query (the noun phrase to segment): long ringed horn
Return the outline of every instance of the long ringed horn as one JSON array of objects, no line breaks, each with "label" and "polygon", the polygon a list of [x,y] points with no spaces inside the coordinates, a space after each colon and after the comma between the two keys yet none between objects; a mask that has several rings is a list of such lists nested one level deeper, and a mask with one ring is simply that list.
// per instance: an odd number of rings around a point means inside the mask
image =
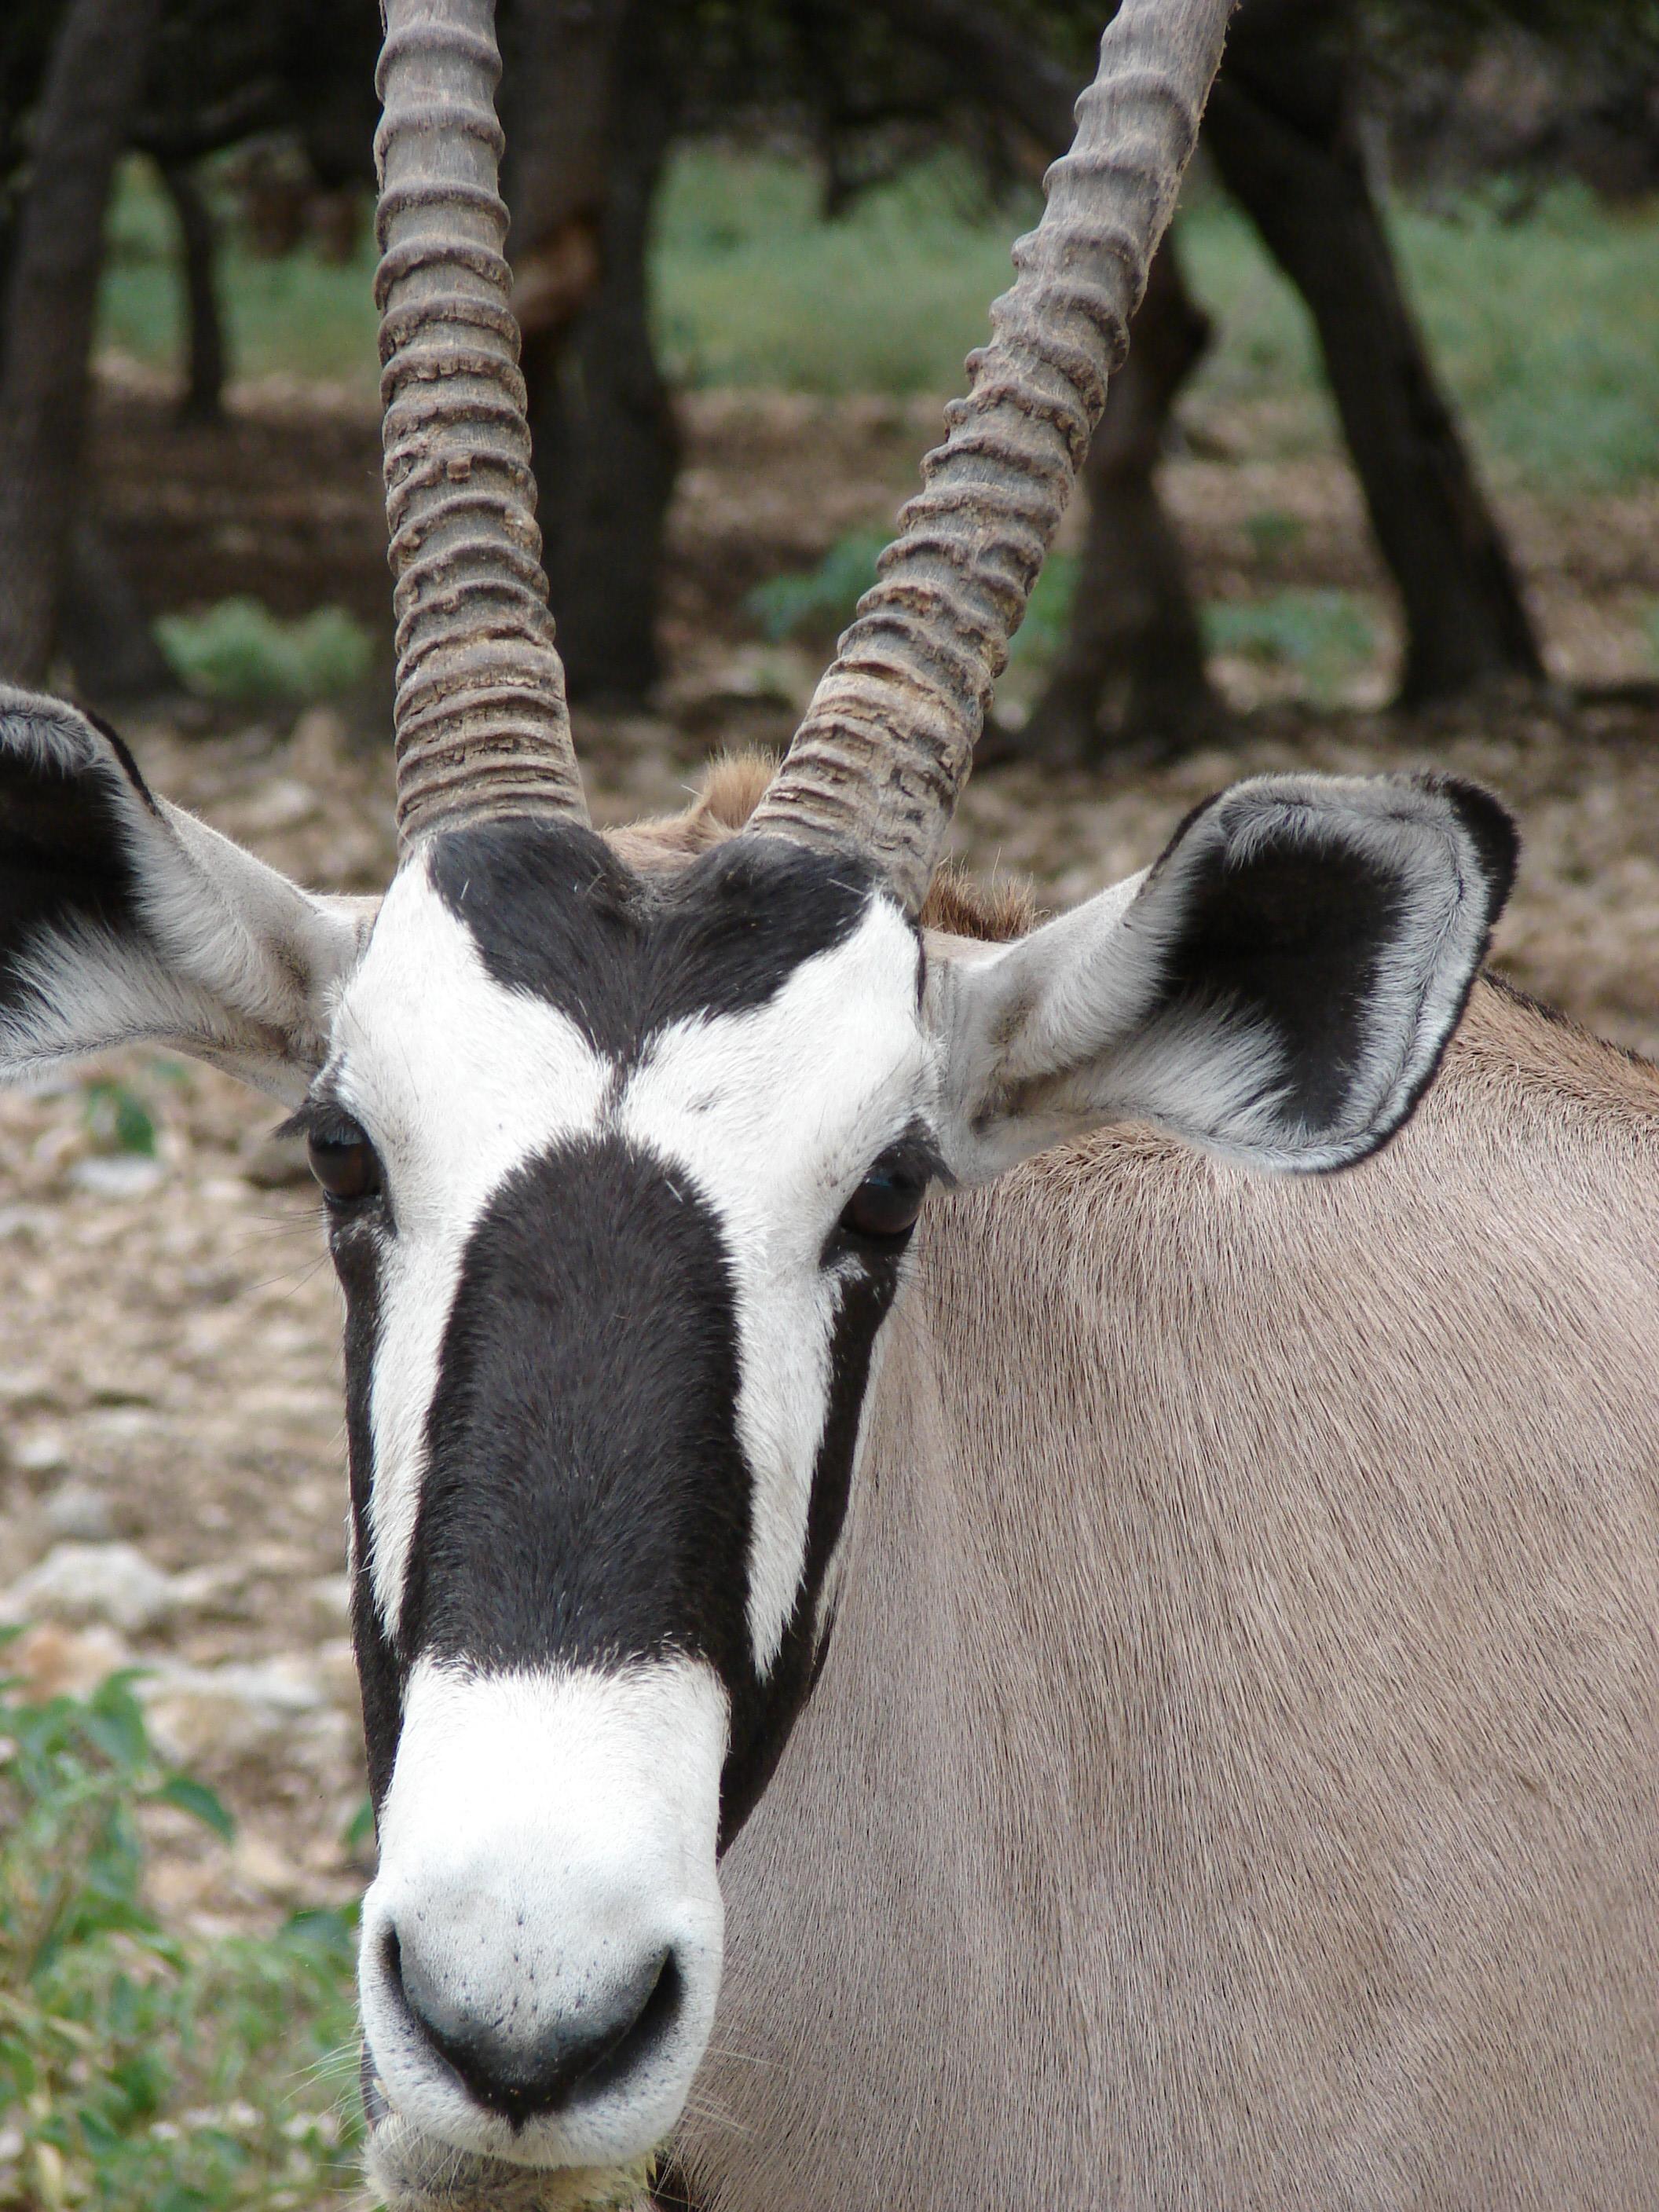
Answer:
[{"label": "long ringed horn", "polygon": [[865,597],[750,826],[811,846],[857,849],[872,860],[910,913],[920,911],[999,676],[1103,406],[1109,375],[1121,365],[1152,254],[1170,218],[1220,56],[1234,0],[1126,0],[1103,38],[1097,76],[1078,101],[1076,140],[1044,179],[1048,204],[1038,228],[1015,245],[1016,283],[992,307],[993,342],[969,356],[969,394],[946,409],[947,438],[923,463],[923,489],[901,512],[901,534],[879,559],[878,583]]},{"label": "long ringed horn", "polygon": [[384,471],[397,628],[396,734],[398,829],[407,842],[435,827],[508,813],[587,821],[542,567],[517,326],[510,309],[507,211],[496,188],[502,137],[492,97],[500,73],[492,0],[383,0],[386,35],[376,79],[384,111],[376,137]]}]

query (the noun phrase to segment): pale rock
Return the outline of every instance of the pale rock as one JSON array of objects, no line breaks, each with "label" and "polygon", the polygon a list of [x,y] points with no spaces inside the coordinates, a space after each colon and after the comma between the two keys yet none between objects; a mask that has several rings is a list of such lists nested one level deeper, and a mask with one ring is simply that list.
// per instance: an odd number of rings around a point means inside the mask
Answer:
[{"label": "pale rock", "polygon": [[10,1407],[21,1407],[33,1401],[50,1404],[55,1395],[51,1376],[43,1367],[0,1369],[0,1403]]},{"label": "pale rock", "polygon": [[60,1429],[38,1429],[18,1439],[10,1448],[9,1455],[14,1465],[22,1472],[32,1474],[52,1474],[66,1468],[69,1464],[69,1446],[64,1434]]},{"label": "pale rock", "polygon": [[100,1408],[87,1418],[82,1431],[89,1443],[124,1444],[166,1432],[168,1417],[149,1401],[136,1397],[131,1389],[112,1383],[94,1392],[94,1404]]},{"label": "pale rock", "polygon": [[70,1480],[59,1486],[44,1502],[40,1511],[46,1530],[56,1539],[96,1544],[107,1543],[115,1534],[110,1498],[103,1490],[83,1481]]},{"label": "pale rock", "polygon": [[63,1541],[53,1547],[44,1560],[16,1581],[0,1600],[0,1619],[16,1623],[43,1616],[76,1625],[103,1620],[128,1634],[141,1634],[161,1626],[178,1608],[173,1580],[134,1546],[122,1542]]},{"label": "pale rock", "polygon": [[130,1153],[110,1156],[92,1155],[75,1162],[69,1170],[69,1179],[75,1187],[100,1199],[118,1201],[132,1201],[154,1193],[166,1179],[167,1170],[163,1160],[146,1154]]},{"label": "pale rock", "polygon": [[200,1668],[178,1662],[161,1664],[139,1687],[155,1741],[167,1757],[186,1767],[199,1762],[222,1763],[264,1753],[296,1732],[307,1735],[313,1732],[307,1725],[324,1711],[327,1700],[315,1673],[301,1660],[283,1658]]}]

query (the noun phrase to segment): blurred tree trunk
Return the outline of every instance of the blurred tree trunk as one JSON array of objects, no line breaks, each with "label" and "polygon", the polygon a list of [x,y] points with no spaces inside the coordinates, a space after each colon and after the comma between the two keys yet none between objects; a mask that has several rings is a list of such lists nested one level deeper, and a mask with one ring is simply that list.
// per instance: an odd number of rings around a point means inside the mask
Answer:
[{"label": "blurred tree trunk", "polygon": [[161,173],[173,205],[180,232],[182,274],[185,295],[188,343],[187,384],[179,414],[185,422],[211,423],[222,420],[226,352],[216,282],[216,235],[212,216],[189,163],[172,161],[161,164]]},{"label": "blurred tree trunk", "polygon": [[1380,547],[1402,598],[1407,637],[1402,698],[1414,704],[1498,677],[1541,678],[1542,662],[1512,563],[1406,300],[1354,131],[1349,7],[1322,0],[1254,0],[1238,16],[1206,119],[1206,140],[1222,176],[1309,307],[1317,330],[1328,377]]},{"label": "blurred tree trunk", "polygon": [[1171,752],[1190,746],[1214,726],[1218,705],[1206,673],[1201,629],[1180,542],[1158,491],[1156,476],[1176,398],[1208,345],[1211,323],[1184,289],[1172,229],[1155,255],[1125,364],[1110,383],[1104,412],[1092,440],[1081,479],[1087,501],[1086,532],[1066,642],[1045,690],[1014,743],[1021,754],[1056,763],[1088,761],[1119,739],[1131,738]]},{"label": "blurred tree trunk", "polygon": [[0,671],[23,683],[40,683],[49,666],[80,489],[104,222],[113,171],[138,100],[160,0],[71,0],[53,50],[36,119],[30,189],[20,217],[5,305],[3,371],[0,371]]},{"label": "blurred tree trunk", "polygon": [[671,38],[658,0],[549,9],[538,23],[526,20],[515,110],[519,129],[514,255],[546,568],[572,695],[637,702],[655,682],[663,530],[679,455],[672,410],[650,345],[646,262],[650,214],[677,119],[678,95]]},{"label": "blurred tree trunk", "polygon": [[58,611],[58,638],[82,693],[95,704],[112,710],[137,701],[152,700],[179,687],[127,574],[95,517],[84,514],[70,531]]}]

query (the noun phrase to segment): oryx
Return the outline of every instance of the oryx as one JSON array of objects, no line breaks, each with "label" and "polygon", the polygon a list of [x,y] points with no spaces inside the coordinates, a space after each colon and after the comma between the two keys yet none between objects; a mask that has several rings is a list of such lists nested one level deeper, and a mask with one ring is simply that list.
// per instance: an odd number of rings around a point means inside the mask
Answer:
[{"label": "oryx", "polygon": [[289,1100],[309,1140],[344,1299],[356,1629],[381,1858],[363,1911],[361,1991],[374,2171],[395,2207],[563,2208],[623,2200],[672,2140],[674,2181],[713,2212],[963,2212],[963,2207],[1636,2207],[1659,2188],[1659,1559],[1653,1433],[1659,1077],[1487,983],[1470,989],[1515,860],[1509,821],[1483,793],[1440,778],[1256,780],[1200,807],[1146,873],[1044,925],[932,879],[988,697],[1096,418],[1219,54],[1229,0],[1126,0],[972,386],[782,767],[763,791],[728,771],[684,819],[601,838],[585,817],[538,556],[496,179],[492,0],[391,0],[380,139],[387,496],[398,616],[399,870],[379,908],[307,895],[149,793],[118,739],[63,705],[0,698],[0,1065],[22,1074],[133,1039],[166,1040]]}]

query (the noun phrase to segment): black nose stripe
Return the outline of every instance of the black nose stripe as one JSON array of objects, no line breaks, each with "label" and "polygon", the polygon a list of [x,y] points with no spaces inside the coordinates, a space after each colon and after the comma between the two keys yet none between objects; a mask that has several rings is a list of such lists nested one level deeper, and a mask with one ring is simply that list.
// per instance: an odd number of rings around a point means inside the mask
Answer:
[{"label": "black nose stripe", "polygon": [[738,1338],[732,1272],[719,1221],[684,1176],[620,1137],[562,1142],[514,1174],[496,1193],[467,1242],[428,1418],[427,1460],[398,1631],[403,1648],[503,1668],[550,1662],[602,1667],[675,1649],[709,1659],[726,1680],[744,1668],[751,1488],[738,1434]]}]

